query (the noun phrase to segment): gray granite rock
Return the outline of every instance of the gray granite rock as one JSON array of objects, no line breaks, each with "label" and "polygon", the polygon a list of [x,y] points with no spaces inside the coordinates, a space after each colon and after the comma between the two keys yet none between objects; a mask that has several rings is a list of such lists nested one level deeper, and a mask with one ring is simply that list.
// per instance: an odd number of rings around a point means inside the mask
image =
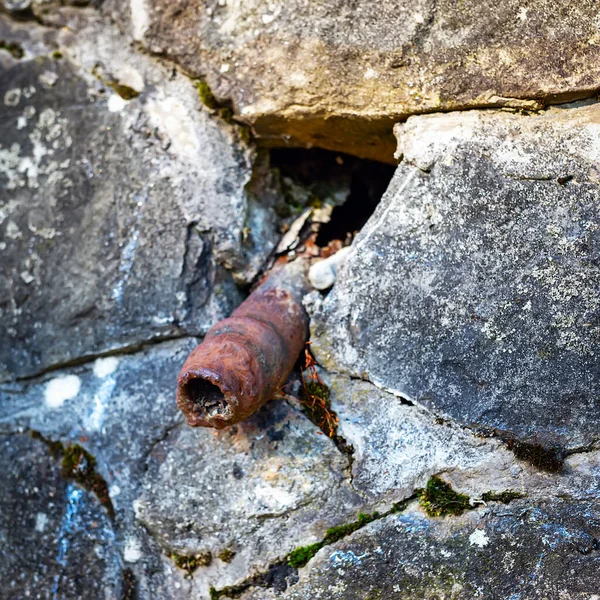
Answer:
[{"label": "gray granite rock", "polygon": [[257,587],[243,595],[244,600],[275,598],[283,600],[305,600],[424,599],[486,598],[520,600],[559,598],[586,600],[593,598],[600,587],[600,575],[597,567],[600,529],[600,512],[596,502],[577,504],[561,501],[539,505],[518,501],[506,506],[500,504],[480,509],[455,518],[431,519],[413,507],[404,512],[373,523],[335,544],[322,549],[300,574],[300,582],[281,595]]},{"label": "gray granite rock", "polygon": [[[450,422],[443,423],[422,408],[408,405],[400,398],[377,388],[370,383],[339,376],[330,376],[331,404],[339,419],[338,433],[353,448],[352,485],[374,504],[388,508],[391,504],[412,496],[416,488],[422,488],[433,474],[458,472],[468,473],[471,480],[469,492],[479,494],[488,490],[501,491],[522,487],[522,480],[512,477],[504,477],[499,475],[515,465],[512,455],[495,442],[479,438]],[[478,491],[472,485],[474,477],[478,477]],[[460,480],[460,475],[455,473],[455,478]],[[461,492],[466,482],[462,482]]]},{"label": "gray granite rock", "polygon": [[53,366],[159,338],[201,333],[232,310],[241,297],[233,282],[246,283],[254,277],[279,237],[279,223],[269,209],[271,199],[249,194],[245,188],[252,176],[253,153],[238,139],[237,128],[214,119],[201,104],[195,83],[146,57],[132,52],[121,37],[92,18],[75,22],[70,29],[52,30],[33,24],[19,24],[0,16],[0,39],[19,44],[25,53],[22,61],[1,50],[4,67],[0,75],[0,336],[7,342],[0,348],[0,379],[29,376]]},{"label": "gray granite rock", "polygon": [[480,112],[414,117],[397,129],[400,153],[405,157],[378,209],[357,238],[333,289],[313,318],[312,349],[325,367],[363,378],[466,425],[489,429],[504,437],[550,448],[578,449],[592,445],[598,438],[600,398],[600,320],[600,208],[597,164],[600,158],[597,140],[600,111],[597,104],[548,110],[533,117],[505,112]]},{"label": "gray granite rock", "polygon": [[194,339],[160,343],[133,355],[106,357],[69,370],[57,371],[27,384],[11,384],[0,386],[0,431],[34,430],[50,440],[82,444],[98,461],[98,469],[113,491],[111,495],[117,514],[122,508],[124,517],[132,510],[131,504],[135,497],[138,481],[144,471],[146,457],[156,443],[183,420],[175,404],[176,377],[180,366],[196,343]]},{"label": "gray granite rock", "polygon": [[218,98],[231,101],[239,115],[250,122],[266,143],[314,145],[390,162],[393,151],[392,125],[412,114],[480,107],[514,106],[532,110],[547,102],[593,96],[597,91],[599,52],[595,2],[591,1],[512,0],[483,7],[479,0],[465,0],[458,5],[452,0],[396,0],[379,3],[368,0],[315,2],[311,0],[230,1],[104,0],[104,9],[116,21],[128,27],[149,51],[168,56],[192,74],[205,76]]}]

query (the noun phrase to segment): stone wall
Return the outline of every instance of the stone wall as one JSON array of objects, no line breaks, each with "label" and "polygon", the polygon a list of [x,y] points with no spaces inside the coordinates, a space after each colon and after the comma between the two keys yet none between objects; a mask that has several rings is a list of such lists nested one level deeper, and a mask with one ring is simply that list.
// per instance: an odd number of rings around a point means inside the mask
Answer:
[{"label": "stone wall", "polygon": [[[0,466],[0,598],[325,600],[455,598],[592,600],[600,591],[600,367],[600,194],[599,23],[593,2],[385,2],[132,1],[0,0]],[[176,376],[185,358],[212,325],[232,312],[271,263],[276,251],[294,251],[298,231],[315,234],[327,220],[349,235],[316,242],[346,249],[331,290],[312,291],[304,300],[311,319],[311,348],[336,429],[321,428],[296,387],[241,424],[222,431],[188,428],[175,404]],[[382,183],[392,167],[396,170],[379,205]],[[364,228],[354,230],[377,203]]]}]

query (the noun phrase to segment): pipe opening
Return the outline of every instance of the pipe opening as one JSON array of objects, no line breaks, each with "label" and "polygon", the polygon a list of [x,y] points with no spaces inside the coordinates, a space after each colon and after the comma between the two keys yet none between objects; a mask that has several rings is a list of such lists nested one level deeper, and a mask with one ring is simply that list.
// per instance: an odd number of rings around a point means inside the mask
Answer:
[{"label": "pipe opening", "polygon": [[208,417],[212,417],[218,415],[226,415],[229,411],[229,406],[225,400],[223,392],[215,385],[209,381],[204,379],[197,378],[189,380],[184,389],[185,394],[189,400],[193,402],[200,411]]}]

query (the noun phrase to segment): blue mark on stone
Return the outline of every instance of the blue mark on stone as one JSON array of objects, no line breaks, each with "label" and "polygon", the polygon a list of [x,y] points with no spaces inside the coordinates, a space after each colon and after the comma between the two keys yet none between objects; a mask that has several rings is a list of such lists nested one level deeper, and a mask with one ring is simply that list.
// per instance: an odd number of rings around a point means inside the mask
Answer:
[{"label": "blue mark on stone", "polygon": [[334,552],[330,555],[330,561],[334,567],[349,566],[355,566],[359,565],[362,559],[370,555],[368,552],[358,556],[352,551],[343,552],[338,550]]},{"label": "blue mark on stone", "polygon": [[66,491],[67,507],[61,523],[58,539],[58,547],[57,562],[61,567],[59,573],[55,574],[52,590],[52,599],[57,600],[58,590],[61,578],[68,561],[68,554],[71,543],[70,538],[71,533],[77,528],[77,520],[79,512],[83,505],[83,491],[76,488],[73,484],[69,484]]}]

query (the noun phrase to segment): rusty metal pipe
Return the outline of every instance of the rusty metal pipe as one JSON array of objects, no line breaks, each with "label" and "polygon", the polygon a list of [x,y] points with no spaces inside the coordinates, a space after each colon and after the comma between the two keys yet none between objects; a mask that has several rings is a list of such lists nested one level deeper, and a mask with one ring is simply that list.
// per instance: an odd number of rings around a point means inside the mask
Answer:
[{"label": "rusty metal pipe", "polygon": [[208,331],[203,342],[192,351],[186,360],[178,378],[177,403],[189,425],[222,428],[242,421],[255,412],[278,391],[285,382],[305,344],[308,334],[308,318],[302,304],[302,298],[308,289],[306,260],[298,259],[293,262],[280,266],[227,318],[219,322]]}]

